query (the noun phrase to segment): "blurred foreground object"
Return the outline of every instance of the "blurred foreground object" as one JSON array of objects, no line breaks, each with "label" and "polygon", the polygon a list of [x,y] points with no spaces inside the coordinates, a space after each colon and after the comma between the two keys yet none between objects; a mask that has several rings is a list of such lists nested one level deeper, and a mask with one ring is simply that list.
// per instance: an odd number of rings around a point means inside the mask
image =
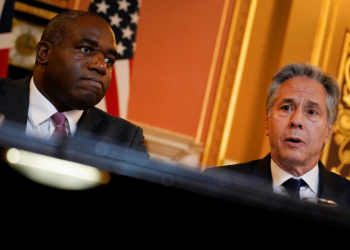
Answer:
[{"label": "blurred foreground object", "polygon": [[[137,152],[126,149],[107,141],[96,140],[88,135],[82,137],[64,138],[60,140],[48,141],[26,136],[18,132],[16,124],[5,123],[0,129],[0,148],[2,157],[0,168],[1,185],[3,193],[3,211],[6,216],[4,222],[9,228],[14,227],[19,223],[33,224],[56,230],[64,226],[65,232],[78,228],[84,231],[98,229],[104,231],[114,231],[108,225],[115,224],[119,228],[132,229],[135,225],[147,235],[151,233],[147,231],[150,224],[155,229],[151,232],[172,234],[179,230],[202,234],[201,230],[205,227],[222,228],[229,223],[243,233],[252,227],[264,234],[266,225],[281,228],[285,223],[289,223],[289,227],[282,230],[284,234],[296,227],[305,226],[314,232],[324,232],[326,226],[330,234],[350,234],[350,212],[327,208],[310,203],[292,200],[284,197],[248,187],[241,182],[238,175],[229,179],[208,176],[199,172],[150,160]],[[83,170],[84,175],[78,174],[78,170]],[[66,227],[73,223],[75,227]],[[28,175],[30,169],[34,170]]]},{"label": "blurred foreground object", "polygon": [[70,190],[81,190],[95,187],[100,184],[107,184],[110,178],[108,172],[100,171],[96,168],[81,164],[52,157],[21,150],[14,148],[5,151],[5,159],[11,167],[28,178],[41,184],[56,188]]}]

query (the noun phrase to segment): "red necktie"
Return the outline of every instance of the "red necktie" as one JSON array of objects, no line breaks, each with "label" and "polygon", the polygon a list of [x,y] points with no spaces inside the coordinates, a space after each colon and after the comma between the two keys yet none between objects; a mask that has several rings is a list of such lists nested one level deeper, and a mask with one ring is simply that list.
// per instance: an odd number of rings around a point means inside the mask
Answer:
[{"label": "red necktie", "polygon": [[59,136],[63,137],[67,137],[67,134],[65,126],[66,116],[64,114],[57,112],[52,116],[52,117],[56,125],[56,127],[53,134],[52,134],[51,138],[54,137],[59,137]]}]

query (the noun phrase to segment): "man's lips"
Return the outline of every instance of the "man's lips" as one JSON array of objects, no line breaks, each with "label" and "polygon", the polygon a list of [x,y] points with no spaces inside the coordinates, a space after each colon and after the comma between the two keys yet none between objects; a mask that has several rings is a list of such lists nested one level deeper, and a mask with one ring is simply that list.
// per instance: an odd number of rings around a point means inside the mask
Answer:
[{"label": "man's lips", "polygon": [[297,144],[304,143],[304,142],[301,138],[295,137],[287,137],[285,140],[285,142],[291,142],[289,143]]},{"label": "man's lips", "polygon": [[89,81],[99,85],[103,88],[103,82],[100,80],[96,78],[83,78],[84,81]]}]

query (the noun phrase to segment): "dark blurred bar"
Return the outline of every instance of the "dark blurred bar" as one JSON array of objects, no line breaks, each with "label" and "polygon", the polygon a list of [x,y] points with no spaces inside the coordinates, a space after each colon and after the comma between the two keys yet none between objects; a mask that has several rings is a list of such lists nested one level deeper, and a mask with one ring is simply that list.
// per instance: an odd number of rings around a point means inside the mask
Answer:
[{"label": "dark blurred bar", "polygon": [[[272,233],[266,229],[272,227],[275,235],[292,233],[292,229],[303,227],[315,233],[325,233],[329,236],[350,235],[350,213],[336,208],[327,208],[252,189],[240,183],[239,175],[228,180],[207,176],[199,172],[150,160],[137,152],[122,148],[109,141],[102,141],[90,136],[68,138],[61,141],[46,141],[24,135],[23,127],[7,122],[0,127],[1,171],[3,197],[3,211],[10,224],[20,221],[22,223],[33,223],[47,227],[65,224],[79,226],[88,222],[100,226],[108,224],[123,227],[135,225],[144,229],[151,225],[158,230],[167,230],[171,232],[184,230],[198,233],[205,229],[214,231],[227,226],[235,232],[253,230],[261,235]],[[5,158],[10,149],[14,149],[65,160],[90,166],[108,175],[107,183],[80,190],[73,190],[51,187],[33,180],[23,172],[17,172]],[[57,173],[57,178],[63,177]]]}]

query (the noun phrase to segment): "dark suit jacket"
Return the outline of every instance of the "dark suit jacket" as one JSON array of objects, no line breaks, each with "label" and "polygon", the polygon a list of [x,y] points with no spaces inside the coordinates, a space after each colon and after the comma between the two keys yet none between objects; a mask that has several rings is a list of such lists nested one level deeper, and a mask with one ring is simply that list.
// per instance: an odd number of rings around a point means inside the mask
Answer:
[{"label": "dark suit jacket", "polygon": [[[118,145],[145,153],[149,158],[144,141],[143,130],[139,127],[122,118],[112,116],[101,110],[95,107],[93,107],[84,111],[78,122],[75,135],[82,135],[80,136],[90,135],[113,142]],[[19,124],[23,125],[24,133],[27,122],[29,104],[29,88],[31,76],[26,77],[28,78],[16,80],[0,78],[0,111],[5,117],[5,121],[17,122]]]},{"label": "dark suit jacket", "polygon": [[[206,169],[203,173],[221,178],[222,177],[230,180],[230,175],[233,174],[231,180],[236,181],[237,175],[242,184],[264,191],[273,192],[271,168],[270,165],[271,157],[270,153],[262,159],[243,163],[211,168]],[[319,183],[317,196],[321,198],[332,200],[338,204],[338,206],[346,209],[350,209],[350,181],[343,177],[328,170],[321,161],[318,162],[319,170]]]}]

